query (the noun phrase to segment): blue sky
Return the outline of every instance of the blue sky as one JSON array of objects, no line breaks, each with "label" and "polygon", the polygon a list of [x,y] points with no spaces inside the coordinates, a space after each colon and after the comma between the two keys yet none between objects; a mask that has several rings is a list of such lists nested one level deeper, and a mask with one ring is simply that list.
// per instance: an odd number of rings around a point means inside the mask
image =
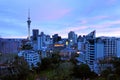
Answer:
[{"label": "blue sky", "polygon": [[0,37],[7,38],[26,38],[27,36],[27,23],[26,23],[28,15],[28,8],[30,8],[31,20],[32,21],[31,26],[31,35],[32,33],[32,29],[39,29],[40,33],[42,31],[46,34],[52,35],[57,33],[61,36],[66,38],[69,31],[74,31],[76,34],[81,35],[85,35],[94,30],[96,30],[96,36],[111,36],[120,37],[120,0],[0,0]]}]

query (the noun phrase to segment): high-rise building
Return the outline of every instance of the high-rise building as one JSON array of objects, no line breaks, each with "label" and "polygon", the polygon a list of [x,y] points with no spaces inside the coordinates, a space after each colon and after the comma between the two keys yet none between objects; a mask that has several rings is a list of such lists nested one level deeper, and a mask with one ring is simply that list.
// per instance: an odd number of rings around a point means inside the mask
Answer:
[{"label": "high-rise building", "polygon": [[58,34],[54,34],[52,37],[53,39],[53,43],[59,42],[61,40],[61,36],[58,36]]},{"label": "high-rise building", "polygon": [[38,38],[38,44],[37,42],[38,46],[38,50],[42,50],[43,44],[43,40],[41,35],[39,35]]},{"label": "high-rise building", "polygon": [[38,37],[37,44],[38,42],[38,50],[42,50],[43,48],[47,47],[51,44],[51,40],[49,35],[45,35],[42,31],[41,33]]},{"label": "high-rise building", "polygon": [[68,34],[68,36],[69,44],[72,45],[76,43],[77,43],[77,34],[76,34],[72,31],[71,30]]},{"label": "high-rise building", "polygon": [[118,39],[114,37],[100,37],[96,38],[96,58],[100,58],[109,57],[116,57],[119,51],[118,46],[119,48],[120,42],[119,44],[119,39]]},{"label": "high-rise building", "polygon": [[86,58],[86,62],[89,66],[91,69],[92,70],[94,70],[94,66],[95,56],[95,31],[92,32],[87,35],[86,35],[85,39],[86,37],[85,46],[85,52]]},{"label": "high-rise building", "polygon": [[116,38],[108,38],[104,39],[104,56],[106,57],[110,57],[117,56],[117,42]]},{"label": "high-rise building", "polygon": [[32,37],[33,41],[36,41],[39,34],[39,30],[38,29],[34,29],[32,30],[33,32],[33,36]]},{"label": "high-rise building", "polygon": [[91,32],[85,37],[88,39],[95,39],[96,37],[96,31],[95,30]]},{"label": "high-rise building", "polygon": [[117,41],[117,57],[120,57],[120,38],[118,38]]},{"label": "high-rise building", "polygon": [[96,57],[94,63],[95,61],[95,65],[94,68],[95,72],[100,73],[100,72],[108,67],[112,67],[111,66],[110,62],[108,65],[108,63],[106,64],[100,65],[101,63],[100,64],[101,60],[105,60],[109,61],[109,60],[113,58],[111,57],[119,57],[120,52],[119,54],[120,50],[120,40],[118,38],[112,37],[99,37],[95,39],[95,53]]},{"label": "high-rise building", "polygon": [[95,43],[95,49],[96,59],[100,59],[104,57],[104,43],[102,39],[100,38],[96,38]]},{"label": "high-rise building", "polygon": [[95,55],[95,44],[94,39],[90,40],[87,40],[85,47],[86,49],[85,56],[86,54],[86,62],[90,67],[92,71],[94,69],[94,65]]},{"label": "high-rise building", "polygon": [[0,56],[2,53],[2,38],[0,38]]},{"label": "high-rise building", "polygon": [[85,49],[85,41],[86,41],[85,37],[79,36],[77,40],[77,48],[79,51],[83,51],[84,53]]}]

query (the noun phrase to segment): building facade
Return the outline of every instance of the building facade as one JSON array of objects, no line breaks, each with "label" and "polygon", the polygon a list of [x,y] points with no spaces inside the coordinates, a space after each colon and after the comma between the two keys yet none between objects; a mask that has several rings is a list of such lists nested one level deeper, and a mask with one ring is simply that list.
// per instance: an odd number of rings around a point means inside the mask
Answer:
[{"label": "building facade", "polygon": [[19,50],[21,43],[22,39],[0,39],[0,52],[3,54],[16,53],[17,54],[18,53],[20,49]]},{"label": "building facade", "polygon": [[69,44],[72,45],[76,43],[77,43],[77,34],[74,33],[76,32],[70,31],[68,34],[68,36]]},{"label": "building facade", "polygon": [[39,53],[32,50],[23,50],[19,52],[18,55],[20,57],[24,57],[24,58],[27,62],[29,65],[30,69],[33,67],[38,67],[37,64],[40,63],[41,63],[41,59],[39,54],[37,54]]},{"label": "building facade", "polygon": [[35,41],[36,41],[39,34],[39,30],[37,29],[33,29],[32,32],[33,30],[32,40]]}]

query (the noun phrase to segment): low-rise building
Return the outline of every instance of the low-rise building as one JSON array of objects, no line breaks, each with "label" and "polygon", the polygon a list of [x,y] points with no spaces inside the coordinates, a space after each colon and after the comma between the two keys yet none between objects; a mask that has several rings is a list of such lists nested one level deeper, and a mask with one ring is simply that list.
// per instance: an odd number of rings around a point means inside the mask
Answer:
[{"label": "low-rise building", "polygon": [[79,64],[83,63],[85,64],[86,62],[85,58],[85,54],[82,52],[78,51],[78,53],[77,51],[78,57],[74,58],[77,60],[77,65],[81,65]]},{"label": "low-rise building", "polygon": [[71,59],[73,55],[75,55],[76,52],[77,51],[71,48],[66,48],[62,50],[61,50],[59,55],[61,56],[61,60],[70,60]]}]

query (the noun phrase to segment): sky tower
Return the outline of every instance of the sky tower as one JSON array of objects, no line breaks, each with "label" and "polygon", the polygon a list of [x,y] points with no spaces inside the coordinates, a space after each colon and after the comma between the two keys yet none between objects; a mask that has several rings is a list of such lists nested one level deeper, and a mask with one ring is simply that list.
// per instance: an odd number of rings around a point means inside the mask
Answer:
[{"label": "sky tower", "polygon": [[30,26],[31,22],[30,17],[30,10],[28,10],[28,18],[27,22],[28,26],[28,40],[30,40]]}]

